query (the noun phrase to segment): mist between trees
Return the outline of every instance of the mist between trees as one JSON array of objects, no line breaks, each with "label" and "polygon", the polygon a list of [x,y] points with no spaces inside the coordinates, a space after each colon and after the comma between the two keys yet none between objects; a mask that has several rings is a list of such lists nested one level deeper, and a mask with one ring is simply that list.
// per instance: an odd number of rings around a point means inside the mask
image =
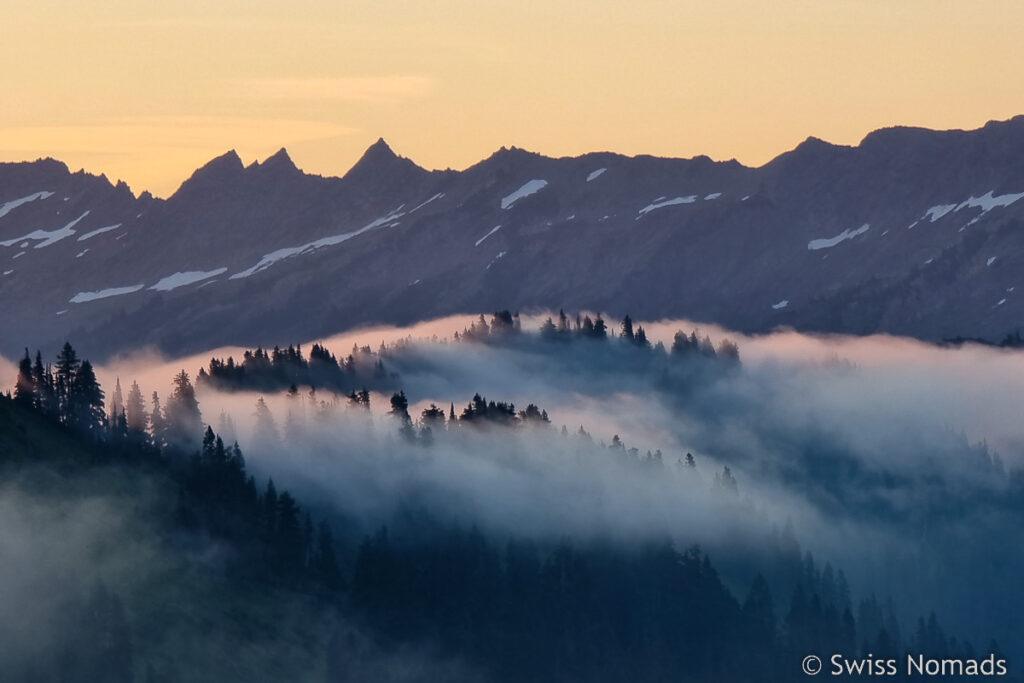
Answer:
[{"label": "mist between trees", "polygon": [[[96,440],[115,438],[164,451],[230,462],[237,438],[246,474],[274,484],[295,494],[298,519],[306,509],[336,528],[339,588],[371,630],[389,642],[459,653],[459,661],[438,657],[461,676],[488,657],[519,673],[543,671],[540,663],[509,662],[487,638],[465,641],[464,625],[432,623],[431,618],[483,619],[462,614],[468,595],[423,604],[424,577],[457,570],[436,557],[443,547],[451,562],[476,562],[482,572],[464,579],[473,591],[512,581],[515,561],[527,563],[521,590],[543,592],[551,572],[561,572],[565,601],[597,624],[612,623],[605,586],[631,586],[639,605],[646,591],[626,577],[648,576],[664,595],[676,595],[675,580],[702,584],[721,628],[763,629],[745,637],[765,656],[829,643],[850,650],[896,651],[917,646],[964,655],[970,642],[1021,642],[1019,627],[1004,605],[1020,599],[1021,550],[1006,544],[1021,521],[1020,427],[1001,404],[1017,386],[1021,361],[1013,354],[978,348],[941,349],[903,340],[815,338],[788,333],[757,339],[671,330],[683,324],[608,322],[588,314],[525,318],[499,313],[430,340],[393,335],[390,343],[338,348],[331,341],[217,357],[200,372],[180,371],[160,408],[115,365],[99,371],[118,378],[86,430],[62,407],[100,403],[58,398],[55,364],[52,400],[44,389],[34,405],[53,401],[60,421]],[[546,655],[576,674],[591,671],[568,654],[579,623],[568,623],[544,642]],[[269,488],[247,485],[243,476],[239,494],[266,508]],[[46,385],[46,365],[39,376],[29,356],[29,386]],[[310,539],[299,574],[314,566],[315,544]],[[692,672],[714,672],[713,662],[692,663]],[[192,524],[214,525],[196,502],[199,509]],[[701,623],[678,622],[691,638]],[[661,562],[672,577],[654,582]],[[722,636],[721,649],[743,646]],[[637,620],[673,618],[648,612]],[[426,575],[408,570],[427,562]],[[336,660],[328,668],[341,680]]]}]

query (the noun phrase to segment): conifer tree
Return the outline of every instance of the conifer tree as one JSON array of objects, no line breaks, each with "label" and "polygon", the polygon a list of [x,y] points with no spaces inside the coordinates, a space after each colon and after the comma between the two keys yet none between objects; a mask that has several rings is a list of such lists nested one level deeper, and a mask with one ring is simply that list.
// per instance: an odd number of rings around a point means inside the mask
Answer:
[{"label": "conifer tree", "polygon": [[[562,308],[559,312],[558,331],[561,333],[565,333],[569,332],[569,322],[567,317]],[[578,317],[577,319],[577,328],[578,326]]]},{"label": "conifer tree", "polygon": [[628,314],[623,319],[621,325],[621,332],[620,337],[631,343],[636,343],[636,337],[634,332],[632,320]]},{"label": "conifer tree", "polygon": [[74,411],[71,405],[71,388],[80,366],[80,362],[75,351],[69,342],[65,342],[57,359],[54,381],[56,403],[59,419],[66,425],[72,420],[71,415]]},{"label": "conifer tree", "polygon": [[263,397],[261,395],[257,401],[254,416],[256,418],[255,435],[257,442],[268,446],[275,445],[279,442],[279,438],[276,423],[272,414]]},{"label": "conifer tree", "polygon": [[157,448],[164,448],[167,444],[167,421],[157,392],[155,390],[152,395],[152,408],[149,416],[150,428],[150,432],[153,443]]},{"label": "conifer tree", "polygon": [[33,377],[32,364],[27,347],[24,356],[19,363],[19,367],[15,387],[14,396],[15,400],[24,405],[33,406],[37,404],[37,394]]},{"label": "conifer tree", "polygon": [[119,377],[115,377],[115,387],[111,397],[110,409],[109,411],[108,418],[111,424],[112,424],[116,421],[117,417],[124,409],[124,401],[120,383],[119,381]]},{"label": "conifer tree", "polygon": [[646,349],[650,348],[650,343],[648,339],[645,331],[643,327],[639,326],[637,329],[634,340],[635,344],[639,347]]},{"label": "conifer tree", "polygon": [[95,376],[92,364],[87,360],[81,362],[73,377],[68,396],[68,417],[70,425],[99,439],[106,422],[104,406],[104,394]]},{"label": "conifer tree", "polygon": [[393,394],[390,400],[391,409],[388,413],[400,420],[403,424],[407,424],[411,422],[411,418],[408,411],[408,401],[402,389],[400,391]]},{"label": "conifer tree", "polygon": [[148,416],[147,415],[141,390],[137,382],[133,381],[128,393],[124,408],[125,408],[126,425],[129,435],[136,440],[142,439],[145,435]]},{"label": "conifer tree", "polygon": [[445,420],[445,411],[432,402],[429,407],[424,409],[421,413],[421,421],[424,426],[430,428],[440,428],[444,426]]},{"label": "conifer tree", "polygon": [[192,451],[198,448],[202,432],[202,418],[195,392],[186,370],[182,370],[173,378],[174,388],[165,408],[167,442],[173,445],[177,445],[187,451]]},{"label": "conifer tree", "polygon": [[549,316],[538,330],[542,339],[555,339],[558,333],[552,320]]},{"label": "conifer tree", "polygon": [[56,415],[56,401],[54,391],[53,378],[49,366],[43,366],[40,350],[37,350],[31,372],[32,384],[35,395],[34,406],[46,415]]}]

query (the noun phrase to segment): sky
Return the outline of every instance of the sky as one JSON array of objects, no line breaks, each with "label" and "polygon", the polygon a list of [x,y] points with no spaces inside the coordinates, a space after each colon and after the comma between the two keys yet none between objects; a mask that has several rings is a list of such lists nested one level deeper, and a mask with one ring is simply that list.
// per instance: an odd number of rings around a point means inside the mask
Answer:
[{"label": "sky", "polygon": [[597,151],[684,157],[702,154],[758,166],[810,136],[854,145],[872,130],[893,124],[965,129],[1024,113],[1024,68],[1015,28],[1024,25],[1024,5],[1017,0],[648,0],[634,2],[554,0],[308,0],[288,4],[267,0],[157,3],[150,0],[5,0],[0,42],[0,161],[19,161],[48,156],[162,196],[169,196],[198,166],[233,147],[248,164],[286,146],[298,166],[308,172],[341,176],[379,136],[397,152],[428,168],[465,168],[503,146],[518,146],[555,157]]}]

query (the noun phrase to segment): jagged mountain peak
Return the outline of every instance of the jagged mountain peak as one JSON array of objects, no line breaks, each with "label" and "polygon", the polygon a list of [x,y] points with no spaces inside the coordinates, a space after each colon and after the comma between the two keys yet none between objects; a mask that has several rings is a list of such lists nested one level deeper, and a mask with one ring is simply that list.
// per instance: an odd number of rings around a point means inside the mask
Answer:
[{"label": "jagged mountain peak", "polygon": [[382,137],[369,146],[358,161],[344,176],[345,181],[366,181],[383,180],[391,177],[396,179],[414,172],[426,172],[409,159],[396,154]]},{"label": "jagged mountain peak", "polygon": [[205,170],[218,169],[228,169],[239,170],[243,168],[243,163],[236,150],[232,149],[219,156],[212,159],[196,171],[201,172]]},{"label": "jagged mountain peak", "polygon": [[283,164],[290,166],[294,168],[295,164],[284,146],[265,160],[261,166],[265,166]]},{"label": "jagged mountain peak", "polygon": [[264,173],[268,172],[272,172],[289,175],[302,173],[295,164],[288,153],[286,148],[282,147],[272,155],[266,158],[262,163],[257,161],[253,162],[246,170],[257,170]]},{"label": "jagged mountain peak", "polygon": [[[813,136],[766,166],[751,169],[734,162],[596,153],[556,159],[509,146],[462,172],[425,171],[378,138],[342,180],[303,174],[283,149],[246,169],[233,150],[199,168],[166,205],[144,193],[136,200],[107,182],[69,174],[58,161],[0,165],[0,205],[10,207],[0,219],[0,284],[13,322],[0,331],[0,347],[18,352],[25,336],[63,341],[69,331],[83,325],[98,346],[114,350],[137,338],[175,350],[256,340],[268,321],[300,340],[370,321],[400,321],[498,305],[520,307],[587,306],[644,317],[689,316],[756,332],[782,325],[837,332],[889,332],[935,339],[958,334],[1000,336],[1020,325],[1019,270],[1024,261],[1024,240],[1016,226],[1024,219],[1024,117],[969,131],[936,131],[899,127],[874,132],[857,147],[834,145]],[[223,311],[223,326],[204,323],[211,300]],[[242,294],[250,288],[264,292],[257,307]],[[186,340],[180,329],[194,325]]]},{"label": "jagged mountain peak", "polygon": [[382,136],[375,142],[367,148],[359,160],[353,168],[363,165],[373,164],[401,159],[393,150]]},{"label": "jagged mountain peak", "polygon": [[233,149],[211,160],[194,172],[178,189],[173,196],[178,198],[184,193],[188,193],[200,187],[221,185],[230,182],[245,170],[243,163],[237,152]]},{"label": "jagged mountain peak", "polygon": [[503,146],[491,155],[488,159],[510,159],[533,158],[541,157],[542,155],[525,149],[514,146],[507,147]]}]

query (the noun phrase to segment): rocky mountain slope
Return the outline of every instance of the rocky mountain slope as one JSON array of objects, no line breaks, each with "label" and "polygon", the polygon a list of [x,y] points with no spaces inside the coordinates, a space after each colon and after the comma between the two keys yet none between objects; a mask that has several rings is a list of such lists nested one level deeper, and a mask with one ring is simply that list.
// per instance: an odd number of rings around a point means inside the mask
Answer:
[{"label": "rocky mountain slope", "polygon": [[0,352],[17,355],[25,344],[53,346],[70,337],[94,358],[146,344],[177,353],[225,344],[258,344],[309,340],[369,322],[403,323],[451,313],[510,308],[583,308],[643,319],[686,317],[756,333],[787,325],[806,330],[863,334],[887,331],[931,340],[960,335],[999,338],[1023,324],[1024,287],[1024,116],[969,132],[894,128],[873,132],[856,147],[837,146],[812,138],[758,169],[701,157],[686,160],[598,153],[557,160],[517,149],[503,149],[464,171],[428,171],[397,155],[381,140],[341,179],[308,175],[297,169],[284,150],[247,168],[232,151],[201,167],[166,201],[49,160],[0,165]]}]

